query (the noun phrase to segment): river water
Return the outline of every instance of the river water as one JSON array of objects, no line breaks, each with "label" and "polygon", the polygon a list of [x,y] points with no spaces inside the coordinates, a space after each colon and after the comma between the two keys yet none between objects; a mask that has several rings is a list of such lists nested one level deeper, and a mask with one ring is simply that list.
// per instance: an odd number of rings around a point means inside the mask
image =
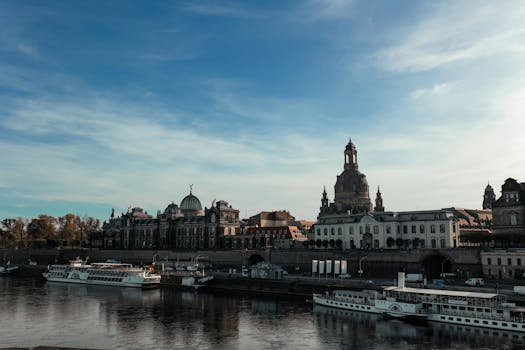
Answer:
[{"label": "river water", "polygon": [[34,347],[39,345],[101,349],[389,349],[462,349],[525,349],[525,335],[439,324],[417,326],[364,313],[356,313],[313,306],[301,300],[277,299],[175,291],[168,289],[145,290],[126,288],[49,283],[30,279],[0,278],[0,347]]}]

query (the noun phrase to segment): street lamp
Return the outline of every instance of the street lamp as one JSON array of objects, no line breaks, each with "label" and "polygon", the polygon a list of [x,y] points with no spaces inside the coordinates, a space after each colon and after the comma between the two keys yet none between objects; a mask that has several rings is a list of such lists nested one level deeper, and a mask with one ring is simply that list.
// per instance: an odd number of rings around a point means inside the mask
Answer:
[{"label": "street lamp", "polygon": [[449,257],[446,257],[441,263],[441,276],[439,277],[443,277],[444,269],[444,263],[447,261],[449,261]]},{"label": "street lamp", "polygon": [[361,257],[359,261],[359,268],[358,273],[360,277],[361,279],[362,277],[363,272],[362,267],[362,261],[368,257],[366,256],[362,257]]}]

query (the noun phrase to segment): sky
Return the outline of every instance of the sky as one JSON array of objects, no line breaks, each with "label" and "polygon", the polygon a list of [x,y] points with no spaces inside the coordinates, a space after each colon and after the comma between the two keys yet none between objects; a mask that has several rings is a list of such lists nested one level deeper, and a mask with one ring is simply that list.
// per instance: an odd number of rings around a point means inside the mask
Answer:
[{"label": "sky", "polygon": [[386,211],[438,209],[448,207],[481,208],[484,188],[490,182],[499,197],[501,183],[509,177],[525,182],[525,1],[374,1],[348,0],[262,1],[41,1],[2,0],[0,8],[0,218],[20,216],[31,218],[43,213],[58,216],[70,213],[108,219],[113,207],[118,214],[136,205],[153,214],[189,194],[189,184],[205,208],[214,200],[226,200],[245,217],[269,210],[287,210],[298,219],[315,220],[324,185],[332,201],[336,177],[343,169],[343,152],[350,136],[358,151],[359,170],[367,175],[372,201],[380,185]]}]

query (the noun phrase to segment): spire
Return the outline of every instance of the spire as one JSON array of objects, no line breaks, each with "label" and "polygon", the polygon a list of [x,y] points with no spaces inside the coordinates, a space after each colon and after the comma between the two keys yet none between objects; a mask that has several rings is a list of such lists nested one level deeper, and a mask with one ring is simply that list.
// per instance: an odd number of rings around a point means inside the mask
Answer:
[{"label": "spire", "polygon": [[376,195],[374,211],[377,212],[384,212],[385,210],[383,205],[383,201],[382,196],[380,191],[380,187],[378,186],[377,194]]},{"label": "spire", "polygon": [[492,209],[493,205],[496,200],[496,197],[493,189],[490,185],[490,183],[488,183],[486,187],[484,192],[482,208],[486,210]]},{"label": "spire", "polygon": [[322,214],[323,213],[328,209],[328,205],[329,199],[328,199],[325,186],[324,185],[323,190],[321,202],[321,206],[320,210]]},{"label": "spire", "polygon": [[115,215],[114,212],[114,208],[112,208],[111,217],[111,219],[113,219]]}]

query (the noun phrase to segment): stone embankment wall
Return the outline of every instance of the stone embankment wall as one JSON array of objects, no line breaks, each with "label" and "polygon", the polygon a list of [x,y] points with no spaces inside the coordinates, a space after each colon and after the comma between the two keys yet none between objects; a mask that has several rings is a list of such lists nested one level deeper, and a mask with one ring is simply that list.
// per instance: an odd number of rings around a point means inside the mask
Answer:
[{"label": "stone embankment wall", "polygon": [[[306,273],[311,272],[312,260],[348,260],[348,272],[353,275],[357,275],[360,263],[363,273],[362,277],[392,278],[398,271],[403,270],[409,273],[423,273],[428,264],[438,265],[446,260],[452,272],[458,271],[464,276],[481,276],[482,272],[479,249],[459,248],[457,249],[435,249],[372,251],[355,250],[346,252],[325,250],[239,250],[197,251],[111,250],[87,249],[44,249],[40,250],[30,249],[19,250],[7,249],[0,250],[0,259],[9,260],[13,263],[21,264],[25,263],[30,259],[41,265],[46,265],[54,263],[66,263],[70,260],[79,257],[84,258],[89,257],[89,261],[103,261],[109,259],[115,259],[136,264],[150,264],[156,254],[159,260],[188,261],[196,257],[211,264],[213,268],[238,268],[243,265],[248,266],[251,262],[262,260],[283,266],[289,273]],[[438,257],[437,263],[430,261],[432,257]],[[438,270],[444,266],[433,266]]]}]

